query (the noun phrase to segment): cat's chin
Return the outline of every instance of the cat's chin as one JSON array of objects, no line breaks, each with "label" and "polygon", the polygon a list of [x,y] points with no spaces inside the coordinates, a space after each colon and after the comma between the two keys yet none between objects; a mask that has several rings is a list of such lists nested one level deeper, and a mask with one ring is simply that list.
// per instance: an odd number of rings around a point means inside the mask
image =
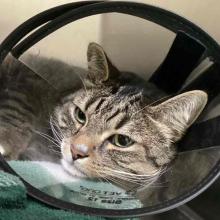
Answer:
[{"label": "cat's chin", "polygon": [[61,162],[62,165],[67,172],[72,175],[79,178],[87,178],[87,176],[83,173],[75,166],[73,162],[69,162],[64,159],[62,159]]}]

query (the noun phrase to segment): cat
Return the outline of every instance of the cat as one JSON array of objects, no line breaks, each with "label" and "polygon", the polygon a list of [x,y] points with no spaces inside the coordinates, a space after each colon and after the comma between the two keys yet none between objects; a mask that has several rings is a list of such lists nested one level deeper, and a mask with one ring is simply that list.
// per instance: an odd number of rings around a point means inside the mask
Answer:
[{"label": "cat", "polygon": [[[186,131],[198,117],[207,103],[207,95],[204,91],[196,90],[169,97],[155,86],[145,81],[133,73],[120,72],[112,63],[101,46],[96,43],[89,43],[87,53],[88,71],[84,71],[79,78],[72,66],[58,62],[61,65],[56,65],[57,61],[31,56],[27,59],[32,68],[42,76],[31,74],[29,69],[20,65],[16,60],[9,58],[0,70],[1,87],[0,114],[0,152],[6,157],[11,159],[22,158],[34,159],[36,155],[40,154],[44,160],[49,160],[46,153],[40,153],[40,151],[50,151],[46,144],[39,143],[39,135],[43,136],[59,148],[55,153],[61,153],[61,163],[66,171],[81,178],[99,178],[109,180],[118,184],[124,181],[133,183],[146,182],[153,182],[175,158],[178,150],[175,143],[181,139]],[[19,74],[23,76],[18,78]]]}]

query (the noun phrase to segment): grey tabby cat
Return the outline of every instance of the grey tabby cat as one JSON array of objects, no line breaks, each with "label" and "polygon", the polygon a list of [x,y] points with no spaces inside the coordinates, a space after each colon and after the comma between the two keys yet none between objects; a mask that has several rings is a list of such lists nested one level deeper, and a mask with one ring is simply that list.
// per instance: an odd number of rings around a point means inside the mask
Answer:
[{"label": "grey tabby cat", "polygon": [[[207,93],[197,90],[187,92],[168,99],[159,89],[133,74],[119,72],[116,67],[112,64],[101,46],[95,43],[90,43],[88,47],[88,73],[81,74],[82,83],[80,87],[74,73],[74,69],[66,64],[57,65],[57,61],[32,56],[28,58],[34,70],[41,73],[41,77],[47,81],[39,79],[39,77],[28,74],[29,70],[22,67],[15,61],[7,61],[1,69],[1,81],[0,120],[0,150],[2,154],[12,159],[22,157],[30,149],[34,149],[31,154],[32,159],[42,148],[49,149],[46,145],[40,147],[39,135],[43,136],[59,146],[62,157],[61,162],[66,171],[79,177],[102,178],[117,182],[124,180],[132,182],[147,181],[153,180],[159,176],[175,157],[177,153],[175,143],[180,140],[188,128],[198,117],[207,103]],[[48,129],[50,123],[53,133],[53,138]],[[48,86],[47,82],[51,83],[52,87]],[[12,75],[15,80],[11,83]],[[23,77],[18,77],[21,72]],[[58,68],[59,65],[66,68]],[[64,71],[68,72],[65,77]]]}]

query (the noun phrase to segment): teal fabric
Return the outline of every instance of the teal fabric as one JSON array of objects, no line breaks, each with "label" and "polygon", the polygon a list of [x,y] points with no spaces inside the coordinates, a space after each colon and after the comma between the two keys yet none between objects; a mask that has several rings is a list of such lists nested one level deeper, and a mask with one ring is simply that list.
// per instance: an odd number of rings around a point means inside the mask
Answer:
[{"label": "teal fabric", "polygon": [[75,219],[80,220],[101,220],[105,218],[98,217],[86,216],[77,214],[70,212],[59,210],[53,209],[46,206],[30,199],[27,199],[26,204],[26,206],[21,208],[1,208],[0,211],[0,220],[71,220]]},{"label": "teal fabric", "polygon": [[41,203],[34,201],[30,198],[27,198],[26,194],[26,190],[23,184],[20,179],[10,174],[0,171],[0,220],[40,220],[68,220],[72,219],[87,220],[100,220],[104,218],[98,217],[94,217],[76,214],[71,212],[68,212],[51,208]]},{"label": "teal fabric", "polygon": [[[51,220],[68,220],[72,219],[93,220],[100,220],[105,218],[93,216],[88,216],[65,211],[52,208],[27,196],[25,187],[18,177],[12,175],[4,172],[0,170],[0,220],[24,220],[28,219],[33,220]],[[58,177],[58,171],[56,165],[55,167],[56,173],[53,169],[54,176],[50,173],[46,172],[45,165],[40,167],[41,163],[39,162],[36,163],[32,162],[11,161],[10,164],[16,171],[16,172],[24,177],[26,174],[25,178],[30,183],[34,181],[36,187],[46,192],[50,191],[50,194],[64,194],[60,192],[60,188],[66,192],[74,185],[67,181],[67,184],[59,184],[54,177],[57,175]],[[74,198],[81,203],[86,206],[91,206],[94,202],[88,203],[84,203],[87,201],[85,197],[80,194],[74,194]],[[122,204],[129,209],[128,204],[132,208],[139,207],[140,205],[138,200],[134,200],[134,198],[131,198],[130,202]],[[98,185],[97,182],[91,182],[87,181],[89,182],[85,182],[83,191],[87,187],[92,187],[92,188],[96,185],[97,189],[101,187],[107,187],[104,185]],[[121,189],[119,188],[115,188],[108,184],[108,189],[112,191]],[[84,192],[85,195],[91,194],[94,198],[94,190],[91,192]],[[109,209],[110,204],[102,204],[102,208],[107,206]],[[65,181],[69,179],[67,178]],[[77,201],[73,201],[74,203]]]},{"label": "teal fabric", "polygon": [[133,192],[127,192],[123,189],[116,186],[108,182],[103,182],[99,181],[76,178],[69,174],[64,171],[62,165],[48,162],[26,161],[10,161],[11,167],[23,178],[28,182],[35,187],[48,194],[56,198],[69,202],[80,205],[97,208],[120,209],[131,209],[143,207],[141,203],[135,196]]},{"label": "teal fabric", "polygon": [[2,171],[0,171],[0,208],[13,208],[17,207],[17,208],[25,206],[26,200],[26,190],[22,182],[16,177],[12,175],[6,173]]}]

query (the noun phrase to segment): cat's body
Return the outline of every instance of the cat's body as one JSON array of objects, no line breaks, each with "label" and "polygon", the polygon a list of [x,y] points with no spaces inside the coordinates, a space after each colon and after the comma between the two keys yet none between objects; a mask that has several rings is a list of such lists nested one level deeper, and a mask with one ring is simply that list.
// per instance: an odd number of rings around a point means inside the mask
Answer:
[{"label": "cat's body", "polygon": [[[129,182],[150,181],[160,174],[165,167],[173,160],[176,154],[176,149],[174,143],[180,139],[186,130],[198,116],[206,104],[207,96],[203,91],[192,91],[167,100],[165,94],[154,86],[144,81],[140,78],[130,73],[120,73],[109,61],[101,47],[93,43],[89,45],[88,54],[89,69],[88,73],[82,70],[57,61],[31,56],[26,59],[28,64],[45,79],[43,80],[29,71],[26,67],[20,66],[13,58],[9,59],[1,69],[1,82],[0,119],[1,123],[0,132],[0,145],[2,153],[12,158],[29,158],[35,160],[59,160],[55,153],[48,156],[52,149],[47,146],[51,143],[43,141],[40,135],[47,138],[52,135],[50,125],[53,131],[54,144],[60,146],[62,155],[62,163],[65,169],[74,175],[105,178],[117,182],[124,180]],[[161,97],[166,98],[165,102]]]}]

